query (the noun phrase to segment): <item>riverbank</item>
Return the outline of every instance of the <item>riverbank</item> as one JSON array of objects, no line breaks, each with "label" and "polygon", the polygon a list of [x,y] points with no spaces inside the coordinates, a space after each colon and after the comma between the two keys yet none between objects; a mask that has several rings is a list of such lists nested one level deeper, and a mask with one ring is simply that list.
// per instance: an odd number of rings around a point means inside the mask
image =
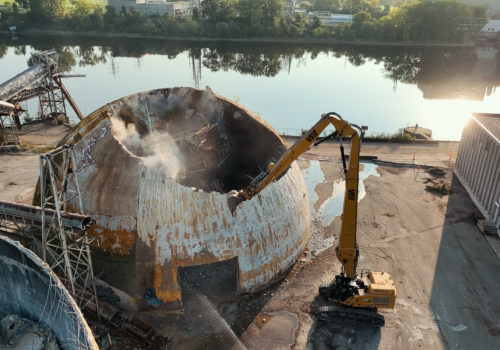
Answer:
[{"label": "riverbank", "polygon": [[[168,41],[210,42],[249,43],[272,43],[295,44],[319,44],[342,45],[369,46],[388,46],[411,47],[469,47],[474,46],[474,42],[466,43],[415,42],[401,41],[393,42],[365,41],[361,40],[347,41],[330,38],[326,39],[314,38],[233,38],[191,37],[175,37],[155,35],[151,35],[139,33],[101,32],[91,32],[56,30],[29,29],[18,33],[18,36],[47,35],[54,36],[74,36],[87,37],[110,38],[150,39],[158,39]],[[8,32],[3,33],[8,35]]]}]

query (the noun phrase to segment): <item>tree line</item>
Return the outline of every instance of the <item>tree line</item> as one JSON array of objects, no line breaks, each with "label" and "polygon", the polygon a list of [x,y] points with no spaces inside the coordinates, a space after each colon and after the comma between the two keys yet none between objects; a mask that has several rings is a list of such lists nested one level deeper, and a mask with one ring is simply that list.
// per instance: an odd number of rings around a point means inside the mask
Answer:
[{"label": "tree line", "polygon": [[[5,3],[0,9],[0,25],[4,27],[23,23],[23,27],[84,31],[140,33],[151,35],[183,37],[194,36],[229,38],[328,38],[352,41],[357,40],[402,41],[419,41],[462,42],[485,24],[486,10],[485,6],[469,5],[456,0],[402,0],[398,6],[379,6],[378,0],[316,0],[300,2],[299,7],[305,10],[300,13],[285,13],[286,6],[284,0],[203,0],[199,9],[195,7],[191,17],[166,14],[145,15],[133,8],[115,8],[111,6],[101,7],[88,0],[17,0]],[[333,25],[323,25],[313,11],[328,11],[334,13],[351,14],[353,22]]]}]

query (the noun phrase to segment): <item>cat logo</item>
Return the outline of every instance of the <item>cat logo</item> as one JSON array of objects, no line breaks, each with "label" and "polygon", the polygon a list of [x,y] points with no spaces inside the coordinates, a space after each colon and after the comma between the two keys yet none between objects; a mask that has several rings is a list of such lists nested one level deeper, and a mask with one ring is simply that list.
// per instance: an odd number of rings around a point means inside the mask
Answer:
[{"label": "cat logo", "polygon": [[307,141],[310,142],[314,140],[318,135],[316,131],[317,130],[313,130],[306,138]]},{"label": "cat logo", "polygon": [[348,198],[349,200],[353,200],[354,202],[355,198],[355,191],[354,189],[350,189],[349,191],[348,189]]}]

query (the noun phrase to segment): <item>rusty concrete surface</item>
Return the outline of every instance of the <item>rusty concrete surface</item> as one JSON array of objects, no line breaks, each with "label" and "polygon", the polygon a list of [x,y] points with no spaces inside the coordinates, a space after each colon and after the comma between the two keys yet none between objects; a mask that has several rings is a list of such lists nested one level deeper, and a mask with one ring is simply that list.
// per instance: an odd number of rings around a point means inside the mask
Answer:
[{"label": "rusty concrete surface", "polygon": [[[227,204],[227,193],[233,189],[245,188],[256,175],[285,150],[284,142],[267,124],[245,109],[209,91],[181,88],[150,91],[129,96],[113,102],[95,111],[69,133],[63,142],[75,145],[77,165],[75,170],[81,187],[84,210],[96,220],[96,225],[90,232],[99,238],[99,247],[95,247],[94,261],[96,274],[102,274],[102,279],[134,297],[139,309],[180,307],[182,299],[180,268],[208,265],[218,269],[218,261],[236,264],[236,275],[223,277],[237,280],[233,295],[246,293],[264,288],[282,276],[301,254],[309,238],[310,215],[306,189],[298,166],[294,164],[280,180],[272,184],[257,197],[243,203],[232,214]],[[198,275],[199,284],[208,283],[196,268],[184,272]]]},{"label": "rusty concrete surface", "polygon": [[[8,315],[15,315],[50,328],[57,338],[58,344],[62,349],[73,350],[71,349],[97,350],[98,348],[91,331],[80,310],[69,293],[51,269],[31,251],[27,249],[20,244],[0,235],[0,289],[0,320]],[[30,344],[35,348],[41,348],[25,342],[28,340],[41,342],[40,335],[36,337],[32,336],[12,348],[15,349],[28,349]],[[12,349],[11,345],[2,343],[1,338],[7,334],[0,334],[0,349]],[[21,335],[22,328],[14,322],[9,325],[10,330],[19,327]],[[47,349],[52,348],[51,344],[47,344]]]}]

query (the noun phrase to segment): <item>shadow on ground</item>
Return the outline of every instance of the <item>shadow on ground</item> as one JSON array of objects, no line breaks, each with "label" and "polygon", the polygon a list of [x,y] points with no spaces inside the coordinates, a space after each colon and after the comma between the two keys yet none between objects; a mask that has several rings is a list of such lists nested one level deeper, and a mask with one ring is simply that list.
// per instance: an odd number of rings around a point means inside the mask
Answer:
[{"label": "shadow on ground", "polygon": [[[311,316],[314,322],[309,331],[307,345],[310,350],[350,349],[357,350],[371,350],[378,349],[380,343],[381,335],[380,328],[365,326],[361,326],[355,323],[344,320],[321,320],[312,313]],[[311,305],[311,310],[315,309],[320,305],[324,305],[325,301],[323,297],[318,295]]]},{"label": "shadow on ground", "polygon": [[264,291],[251,296],[241,296],[236,299],[228,300],[226,295],[216,295],[209,293],[205,294],[198,289],[183,286],[183,296],[184,310],[183,314],[176,315],[166,312],[145,313],[141,316],[152,324],[161,334],[168,335],[170,339],[168,350],[200,349],[209,350],[230,349],[235,350],[246,349],[239,338],[257,316],[272,297],[275,291],[281,283],[277,283]]},{"label": "shadow on ground", "polygon": [[451,187],[451,193],[446,210],[445,219],[433,283],[430,306],[439,329],[442,341],[447,348],[460,349],[500,349],[500,301],[499,297],[500,283],[500,261],[497,257],[485,238],[476,227],[476,222],[480,215],[464,189],[454,176]]}]

